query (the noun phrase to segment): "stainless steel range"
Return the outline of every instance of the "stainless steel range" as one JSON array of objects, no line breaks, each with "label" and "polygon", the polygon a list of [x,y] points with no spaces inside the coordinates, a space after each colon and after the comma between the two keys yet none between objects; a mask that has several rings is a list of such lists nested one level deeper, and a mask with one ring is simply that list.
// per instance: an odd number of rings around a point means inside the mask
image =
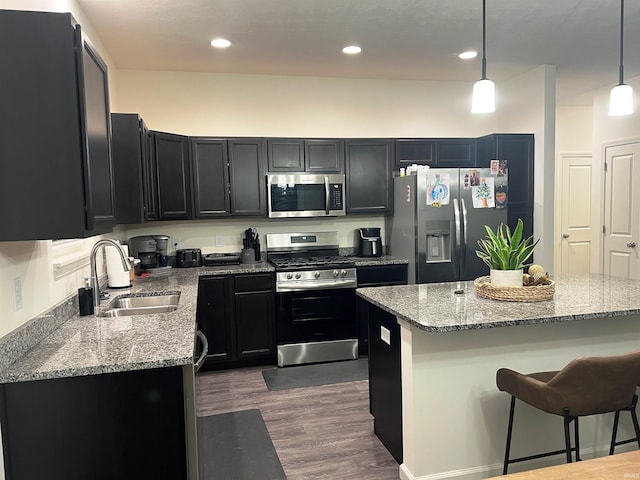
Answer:
[{"label": "stainless steel range", "polygon": [[276,324],[278,365],[282,366],[350,359],[356,359],[358,350],[355,288],[357,284],[355,264],[351,258],[338,256],[338,232],[266,234],[267,256],[269,261],[276,269]]}]

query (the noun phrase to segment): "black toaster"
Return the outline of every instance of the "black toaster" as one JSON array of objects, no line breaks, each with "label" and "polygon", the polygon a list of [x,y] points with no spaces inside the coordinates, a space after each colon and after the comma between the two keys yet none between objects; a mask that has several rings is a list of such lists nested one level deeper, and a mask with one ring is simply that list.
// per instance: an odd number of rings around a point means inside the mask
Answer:
[{"label": "black toaster", "polygon": [[177,268],[190,267],[198,267],[202,265],[202,259],[201,250],[197,248],[190,249],[178,249],[176,252],[176,264],[175,264]]}]

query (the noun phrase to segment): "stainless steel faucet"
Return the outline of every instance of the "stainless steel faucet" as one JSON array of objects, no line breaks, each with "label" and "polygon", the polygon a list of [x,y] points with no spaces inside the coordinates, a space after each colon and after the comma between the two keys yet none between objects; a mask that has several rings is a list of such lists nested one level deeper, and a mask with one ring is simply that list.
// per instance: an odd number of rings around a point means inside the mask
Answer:
[{"label": "stainless steel faucet", "polygon": [[101,239],[95,243],[91,251],[90,256],[91,280],[93,291],[93,302],[94,306],[99,306],[100,300],[100,295],[98,277],[96,270],[97,270],[96,261],[97,251],[103,246],[109,246],[107,245],[115,246],[121,258],[123,267],[125,271],[130,271],[132,267],[130,259],[126,257],[120,244],[114,240],[110,239]]}]

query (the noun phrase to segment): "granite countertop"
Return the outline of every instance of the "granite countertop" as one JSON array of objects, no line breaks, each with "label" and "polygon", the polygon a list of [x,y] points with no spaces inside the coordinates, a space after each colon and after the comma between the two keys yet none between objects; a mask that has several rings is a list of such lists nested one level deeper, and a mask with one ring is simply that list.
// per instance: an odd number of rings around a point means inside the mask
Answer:
[{"label": "granite countertop", "polygon": [[379,257],[361,257],[355,256],[351,257],[355,261],[356,267],[371,266],[393,265],[402,264],[408,264],[408,260],[386,255]]},{"label": "granite countertop", "polygon": [[[397,286],[360,288],[356,290],[358,295],[379,307],[423,330],[431,332],[445,332],[558,322],[564,322],[595,318],[607,318],[617,316],[640,314],[640,281],[591,274],[553,278],[557,284],[554,298],[550,301],[529,303],[509,302],[480,298],[476,295],[473,281]],[[464,290],[463,294],[454,293],[460,289]]]},{"label": "granite countertop", "polygon": [[[12,334],[1,340],[0,350],[6,358],[0,365],[0,383],[48,379],[185,365],[193,362],[196,321],[198,278],[202,276],[265,273],[274,272],[275,268],[264,260],[255,264],[248,264],[187,268],[174,268],[145,278],[136,277],[131,288],[119,289],[106,289],[110,295],[109,299],[102,300],[101,305],[94,315],[79,317],[76,295],[32,320]],[[123,295],[162,294],[180,292],[179,307],[175,312],[117,317],[113,318],[100,316],[113,300]],[[404,260],[388,257],[354,258],[357,266],[408,263]]]}]

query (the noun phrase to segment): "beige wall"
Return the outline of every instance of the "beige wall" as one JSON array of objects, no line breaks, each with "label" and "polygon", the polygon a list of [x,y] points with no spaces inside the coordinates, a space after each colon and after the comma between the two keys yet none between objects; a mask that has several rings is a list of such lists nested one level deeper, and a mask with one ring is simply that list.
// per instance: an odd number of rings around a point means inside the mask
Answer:
[{"label": "beige wall", "polygon": [[556,149],[557,153],[591,153],[593,148],[593,106],[559,106],[556,110]]}]

